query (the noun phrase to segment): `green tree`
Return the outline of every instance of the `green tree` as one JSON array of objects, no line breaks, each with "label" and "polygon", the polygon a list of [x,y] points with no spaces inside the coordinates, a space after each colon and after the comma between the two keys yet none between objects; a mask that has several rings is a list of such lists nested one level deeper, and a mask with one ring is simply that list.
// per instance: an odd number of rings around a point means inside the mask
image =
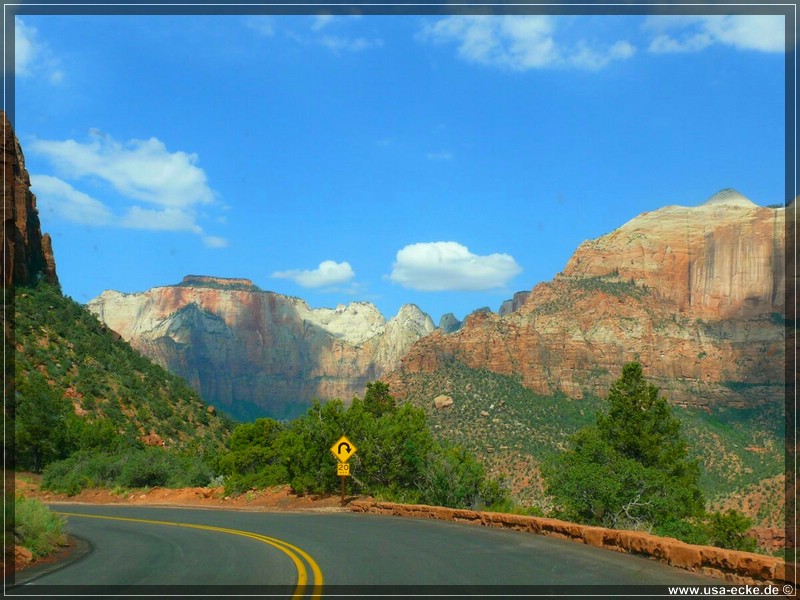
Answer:
[{"label": "green tree", "polygon": [[422,492],[424,501],[430,504],[452,507],[468,507],[474,509],[481,509],[489,505],[499,504],[507,499],[506,491],[500,488],[499,482],[487,478],[483,467],[473,456],[460,446],[439,447],[429,454],[427,462],[421,474],[423,482]]},{"label": "green tree", "polygon": [[350,437],[353,432],[347,432],[344,422],[346,412],[341,400],[333,400],[323,404],[316,402],[307,410],[306,414],[291,422],[276,440],[275,446],[280,456],[281,463],[285,466],[292,489],[301,493],[323,493],[335,491],[339,482],[335,470],[336,460],[328,449],[340,437],[346,433]]},{"label": "green tree", "polygon": [[672,470],[690,466],[685,460],[687,453],[687,443],[680,434],[681,425],[679,420],[672,416],[671,407],[664,398],[659,396],[659,389],[644,379],[641,366],[634,361],[625,365],[621,376],[612,384],[608,396],[608,413],[598,415],[597,428],[602,438],[620,455],[638,462],[647,467],[657,467],[663,470]]},{"label": "green tree", "polygon": [[725,512],[716,512],[709,515],[708,528],[710,543],[715,546],[732,549],[752,552],[756,550],[756,539],[748,535],[753,522],[743,514],[733,509],[729,509]]},{"label": "green tree", "polygon": [[377,380],[376,382],[368,383],[363,401],[365,409],[377,417],[387,413],[393,413],[396,409],[396,402],[395,397],[391,396],[388,384]]},{"label": "green tree", "polygon": [[218,461],[218,471],[226,477],[226,492],[231,493],[240,493],[251,488],[261,488],[286,482],[288,475],[277,448],[277,442],[285,427],[273,419],[261,418],[252,423],[239,425],[232,433],[229,443],[230,451],[221,456]]},{"label": "green tree", "polygon": [[488,479],[483,468],[470,454],[459,448],[444,448],[436,442],[426,420],[425,412],[408,404],[398,406],[385,383],[375,382],[368,385],[364,400],[356,397],[347,409],[340,400],[313,404],[304,415],[284,426],[268,418],[237,427],[230,439],[228,452],[221,456],[217,464],[219,471],[226,476],[226,489],[233,492],[287,482],[298,493],[335,493],[340,485],[336,472],[336,459],[330,451],[331,446],[345,434],[358,449],[350,460],[353,486],[356,490],[384,498],[415,502],[421,501],[459,507],[483,503],[492,504],[505,499],[505,492],[498,483]]},{"label": "green tree", "polygon": [[37,371],[33,371],[27,378],[18,381],[14,406],[14,414],[16,466],[30,469],[40,473],[47,462],[65,457],[69,453],[66,424],[72,411],[70,403],[55,390],[51,389],[43,375]]},{"label": "green tree", "polygon": [[686,441],[682,438],[680,424],[665,399],[659,396],[657,387],[645,381],[640,364],[633,362],[625,365],[621,376],[611,386],[608,398],[608,410],[597,417],[596,424],[579,430],[571,439],[570,449],[543,468],[548,490],[560,508],[563,517],[585,523],[613,527],[680,529],[675,525],[704,515],[704,499],[699,484],[699,464],[688,458]]}]

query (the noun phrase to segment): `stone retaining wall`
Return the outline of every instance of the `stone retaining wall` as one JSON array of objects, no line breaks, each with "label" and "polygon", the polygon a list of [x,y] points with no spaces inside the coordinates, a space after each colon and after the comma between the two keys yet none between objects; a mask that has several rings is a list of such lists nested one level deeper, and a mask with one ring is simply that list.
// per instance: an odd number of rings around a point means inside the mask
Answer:
[{"label": "stone retaining wall", "polygon": [[642,532],[610,529],[576,524],[549,518],[486,512],[421,505],[405,505],[387,502],[356,500],[349,504],[352,511],[407,517],[436,519],[485,526],[506,528],[560,538],[620,552],[645,555],[655,558],[672,566],[715,577],[734,583],[768,584],[796,583],[794,565],[785,563],[782,559],[754,553],[688,544],[672,538],[664,538]]}]

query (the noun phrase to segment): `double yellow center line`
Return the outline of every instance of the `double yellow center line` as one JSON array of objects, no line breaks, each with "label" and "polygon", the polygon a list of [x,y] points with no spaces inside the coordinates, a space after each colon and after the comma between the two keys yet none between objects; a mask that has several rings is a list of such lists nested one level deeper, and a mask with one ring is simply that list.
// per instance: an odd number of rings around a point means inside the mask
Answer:
[{"label": "double yellow center line", "polygon": [[302,549],[280,539],[245,531],[213,526],[196,524],[110,516],[64,512],[57,512],[57,514],[69,517],[77,517],[101,519],[149,524],[190,528],[224,533],[246,537],[257,540],[272,546],[288,555],[296,567],[298,574],[297,584],[292,599],[299,599],[304,597],[306,588],[309,583],[309,576],[306,562],[310,568],[313,578],[312,598],[321,598],[324,581],[321,570],[315,561]]}]

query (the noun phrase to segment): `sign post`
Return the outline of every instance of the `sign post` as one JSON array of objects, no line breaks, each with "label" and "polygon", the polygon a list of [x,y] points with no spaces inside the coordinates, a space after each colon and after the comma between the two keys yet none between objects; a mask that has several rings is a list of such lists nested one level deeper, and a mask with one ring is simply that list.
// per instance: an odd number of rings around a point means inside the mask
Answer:
[{"label": "sign post", "polygon": [[345,481],[346,477],[350,476],[350,466],[347,460],[356,452],[357,448],[343,435],[330,449],[331,453],[338,459],[337,470],[337,474],[341,480],[341,505],[344,506],[345,500]]}]

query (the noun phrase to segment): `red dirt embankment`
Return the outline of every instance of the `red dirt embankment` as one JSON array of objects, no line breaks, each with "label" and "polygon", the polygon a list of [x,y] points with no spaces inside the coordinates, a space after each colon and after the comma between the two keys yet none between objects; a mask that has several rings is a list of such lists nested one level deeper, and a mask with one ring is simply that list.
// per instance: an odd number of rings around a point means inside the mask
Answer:
[{"label": "red dirt embankment", "polygon": [[[291,492],[288,485],[274,487],[262,490],[252,490],[238,496],[227,496],[222,487],[201,487],[172,489],[159,487],[118,491],[103,489],[86,489],[75,495],[69,495],[41,490],[39,484],[42,477],[31,474],[21,474],[16,477],[16,492],[27,497],[34,497],[46,503],[79,503],[102,504],[151,505],[221,508],[245,510],[296,511],[321,510],[330,511],[349,509],[341,507],[340,497],[307,495],[298,495]],[[345,501],[352,500],[356,497],[348,496]]]}]

